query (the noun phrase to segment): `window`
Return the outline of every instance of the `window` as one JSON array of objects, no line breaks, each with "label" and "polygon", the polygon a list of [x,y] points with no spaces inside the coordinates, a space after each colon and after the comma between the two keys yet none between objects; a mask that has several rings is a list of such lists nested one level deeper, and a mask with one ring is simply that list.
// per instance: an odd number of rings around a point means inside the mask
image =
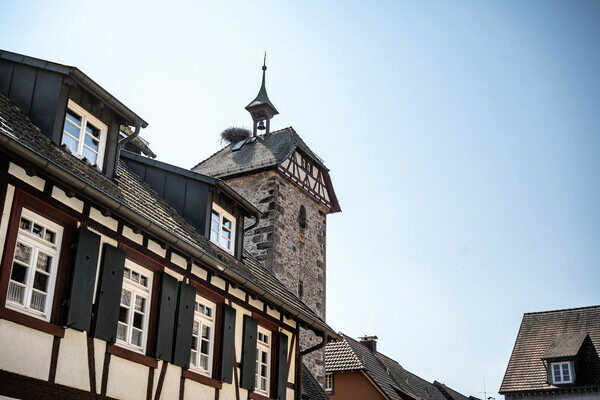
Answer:
[{"label": "window", "polygon": [[270,357],[270,339],[271,333],[259,326],[258,328],[257,349],[256,369],[255,380],[255,391],[264,394],[268,396],[269,388]]},{"label": "window", "polygon": [[302,206],[301,204],[298,219],[299,225],[301,229],[305,229],[306,227],[306,223],[307,219],[306,214],[306,209],[303,204]]},{"label": "window", "polygon": [[325,391],[329,392],[333,392],[333,373],[326,373],[325,376],[325,388],[324,386]]},{"label": "window", "polygon": [[573,382],[573,376],[570,362],[558,362],[556,363],[551,363],[550,365],[553,383],[556,384],[564,384]]},{"label": "window", "polygon": [[212,359],[214,340],[214,318],[215,304],[197,296],[195,304],[195,312],[193,326],[191,355],[190,356],[190,368],[211,377],[212,367]]},{"label": "window", "polygon": [[211,221],[210,240],[233,255],[234,252],[235,218],[216,204],[212,204]]},{"label": "window", "polygon": [[104,148],[106,139],[107,126],[69,99],[63,130],[61,144],[65,145],[76,157],[88,159],[90,163],[102,167]]},{"label": "window", "polygon": [[119,317],[117,331],[117,343],[124,347],[132,349],[138,352],[145,353],[151,297],[152,279],[152,273],[127,259],[125,265],[122,291],[121,295]]},{"label": "window", "polygon": [[56,279],[63,228],[56,224],[28,210],[23,208],[20,221],[8,287],[6,307],[26,313],[46,321],[50,320],[51,309]]}]

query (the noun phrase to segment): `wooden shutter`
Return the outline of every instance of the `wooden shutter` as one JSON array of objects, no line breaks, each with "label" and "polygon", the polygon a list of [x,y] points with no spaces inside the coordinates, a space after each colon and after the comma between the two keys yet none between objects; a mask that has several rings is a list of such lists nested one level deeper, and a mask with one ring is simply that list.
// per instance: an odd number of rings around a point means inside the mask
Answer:
[{"label": "wooden shutter", "polygon": [[180,282],[179,287],[179,292],[177,308],[177,317],[175,335],[175,344],[173,354],[173,364],[177,365],[183,368],[188,368],[189,366],[192,341],[193,324],[195,300],[196,292],[194,286]]},{"label": "wooden shutter", "polygon": [[94,337],[105,340],[110,343],[114,343],[116,338],[116,333],[119,313],[125,258],[125,252],[109,244],[105,243],[102,249],[101,268],[98,285],[95,309],[94,333]]},{"label": "wooden shutter", "polygon": [[161,280],[159,298],[159,306],[156,338],[155,357],[171,363],[173,351],[173,341],[175,326],[175,319],[177,307],[178,282],[177,279],[163,272],[161,275]]},{"label": "wooden shutter", "polygon": [[100,246],[100,236],[83,227],[78,230],[77,242],[70,267],[66,299],[66,308],[64,316],[64,325],[79,331],[90,331],[92,312],[93,296]]},{"label": "wooden shutter", "polygon": [[257,328],[258,324],[256,319],[244,314],[243,327],[243,341],[242,346],[241,373],[240,386],[251,391],[255,390],[256,359],[257,355]]},{"label": "wooden shutter", "polygon": [[233,381],[233,373],[235,358],[235,353],[234,349],[235,341],[235,332],[236,312],[234,308],[223,303],[222,312],[221,346],[219,361],[219,376],[220,380],[231,384]]},{"label": "wooden shutter", "polygon": [[278,335],[277,368],[277,400],[286,400],[287,384],[287,377],[288,367],[287,363],[288,349],[288,336],[280,331]]}]

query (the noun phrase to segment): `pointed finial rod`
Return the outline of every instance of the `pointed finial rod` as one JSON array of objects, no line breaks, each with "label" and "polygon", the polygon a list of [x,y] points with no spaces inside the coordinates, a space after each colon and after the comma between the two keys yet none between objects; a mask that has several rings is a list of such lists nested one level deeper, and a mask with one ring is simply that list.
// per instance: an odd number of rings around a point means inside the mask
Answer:
[{"label": "pointed finial rod", "polygon": [[263,71],[267,69],[266,64],[266,58],[267,52],[265,51],[264,57],[264,61],[263,68],[262,66]]}]

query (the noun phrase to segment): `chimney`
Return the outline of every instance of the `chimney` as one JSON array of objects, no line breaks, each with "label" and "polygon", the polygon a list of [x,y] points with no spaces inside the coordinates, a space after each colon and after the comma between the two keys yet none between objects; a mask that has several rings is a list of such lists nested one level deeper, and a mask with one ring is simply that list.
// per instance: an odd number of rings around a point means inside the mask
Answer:
[{"label": "chimney", "polygon": [[378,337],[376,336],[366,336],[358,338],[360,339],[360,343],[367,347],[369,349],[374,353],[377,353],[377,341]]}]

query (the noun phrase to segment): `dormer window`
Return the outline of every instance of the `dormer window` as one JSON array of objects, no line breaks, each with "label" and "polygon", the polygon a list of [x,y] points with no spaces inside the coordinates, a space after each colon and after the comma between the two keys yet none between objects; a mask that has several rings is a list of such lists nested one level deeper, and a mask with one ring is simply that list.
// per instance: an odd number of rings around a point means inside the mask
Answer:
[{"label": "dormer window", "polygon": [[103,158],[107,132],[107,126],[71,100],[69,100],[64,125],[61,143],[67,147],[76,157],[88,160],[91,164],[96,165],[101,169],[103,164]]},{"label": "dormer window", "polygon": [[571,362],[565,361],[567,362],[555,362],[550,364],[551,373],[553,384],[566,384],[574,382],[573,370]]},{"label": "dormer window", "polygon": [[210,240],[228,252],[234,255],[234,243],[235,223],[235,219],[233,216],[217,205],[213,203],[211,215],[211,219]]}]

